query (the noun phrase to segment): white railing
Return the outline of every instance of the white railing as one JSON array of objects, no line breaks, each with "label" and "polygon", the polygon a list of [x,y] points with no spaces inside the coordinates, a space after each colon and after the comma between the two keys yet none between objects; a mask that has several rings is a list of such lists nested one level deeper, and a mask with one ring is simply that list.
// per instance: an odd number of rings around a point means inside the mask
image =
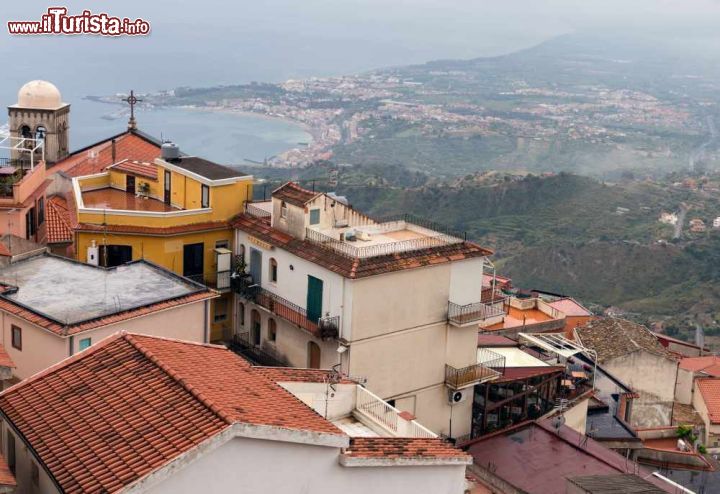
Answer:
[{"label": "white railing", "polygon": [[407,420],[399,416],[401,412],[362,386],[357,386],[356,404],[355,408],[358,413],[393,436],[398,437],[437,437],[434,433],[423,426],[414,420]]}]

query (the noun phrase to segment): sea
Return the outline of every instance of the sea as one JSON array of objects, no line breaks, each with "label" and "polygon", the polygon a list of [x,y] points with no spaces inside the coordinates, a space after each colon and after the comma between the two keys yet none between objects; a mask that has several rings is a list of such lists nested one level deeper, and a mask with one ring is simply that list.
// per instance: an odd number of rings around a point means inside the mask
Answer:
[{"label": "sea", "polygon": [[[126,129],[126,118],[108,119],[119,107],[86,100],[86,96],[106,96],[135,90],[137,94],[184,87],[206,87],[262,81],[268,82],[356,73],[376,68],[422,62],[440,58],[463,58],[498,53],[533,44],[549,33],[529,39],[524,28],[509,36],[507,26],[490,23],[479,30],[477,23],[457,23],[467,15],[454,15],[445,23],[440,23],[427,11],[399,7],[388,10],[382,1],[362,0],[363,8],[342,2],[297,2],[293,0],[254,2],[247,0],[207,0],[200,2],[125,0],[102,3],[102,8],[113,15],[147,19],[152,25],[151,35],[138,37],[56,36],[12,36],[0,31],[0,62],[4,68],[0,83],[0,107],[15,103],[18,89],[28,80],[43,79],[54,83],[71,106],[70,139],[71,149],[78,149]],[[175,141],[183,151],[226,164],[263,160],[312,139],[303,127],[291,122],[250,115],[195,111],[177,108],[152,110],[139,109],[136,116],[140,130]],[[7,2],[0,15],[0,27],[8,20],[37,20],[45,8],[35,2]],[[89,1],[65,0],[70,13],[90,8]],[[430,10],[449,16],[453,11],[441,1]],[[474,16],[485,19],[488,9],[475,9]],[[462,2],[452,8],[468,10]]]}]

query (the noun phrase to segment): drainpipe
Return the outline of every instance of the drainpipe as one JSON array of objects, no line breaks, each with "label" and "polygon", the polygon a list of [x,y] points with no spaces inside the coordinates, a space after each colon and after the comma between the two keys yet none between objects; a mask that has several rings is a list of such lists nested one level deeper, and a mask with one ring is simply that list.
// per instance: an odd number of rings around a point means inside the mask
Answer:
[{"label": "drainpipe", "polygon": [[204,304],[204,343],[209,343],[209,305],[210,301],[206,300]]}]

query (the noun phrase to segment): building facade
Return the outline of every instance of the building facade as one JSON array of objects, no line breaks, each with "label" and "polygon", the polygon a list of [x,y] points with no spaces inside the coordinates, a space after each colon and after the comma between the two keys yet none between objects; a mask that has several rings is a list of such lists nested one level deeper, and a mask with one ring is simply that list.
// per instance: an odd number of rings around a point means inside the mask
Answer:
[{"label": "building facade", "polygon": [[408,217],[377,221],[358,212],[345,203],[326,194],[314,193],[290,183],[274,191],[272,201],[248,205],[247,212],[236,219],[235,252],[239,267],[234,274],[236,339],[295,367],[337,367],[345,374],[361,378],[374,393],[415,416],[434,431],[456,437],[470,434],[472,386],[494,374],[477,362],[476,344],[478,321],[490,314],[487,305],[481,302],[483,272],[490,252],[435,225]]},{"label": "building facade", "polygon": [[232,169],[195,157],[181,156],[173,146],[165,144],[168,155],[150,162],[124,160],[110,166],[103,172],[73,178],[72,199],[75,205],[74,242],[77,259],[109,267],[140,259],[150,260],[176,273],[217,289],[223,295],[213,302],[211,341],[227,338],[231,332],[230,262],[233,233],[229,220],[241,211],[244,203],[252,193],[252,177]]}]

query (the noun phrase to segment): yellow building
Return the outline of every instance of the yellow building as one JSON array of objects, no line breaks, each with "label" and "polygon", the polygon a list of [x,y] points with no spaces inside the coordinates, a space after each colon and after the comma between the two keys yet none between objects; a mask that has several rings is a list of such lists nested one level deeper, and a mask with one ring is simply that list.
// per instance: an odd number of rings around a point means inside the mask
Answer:
[{"label": "yellow building", "polygon": [[105,266],[113,266],[137,259],[146,259],[187,277],[215,288],[224,295],[213,302],[211,340],[221,340],[232,332],[229,281],[233,235],[229,220],[242,211],[245,201],[252,197],[252,177],[230,168],[197,157],[181,156],[173,144],[163,144],[163,158],[157,158],[152,163],[126,160],[110,165],[105,172],[73,178],[72,191],[76,213],[74,220],[75,250],[78,260]]}]

